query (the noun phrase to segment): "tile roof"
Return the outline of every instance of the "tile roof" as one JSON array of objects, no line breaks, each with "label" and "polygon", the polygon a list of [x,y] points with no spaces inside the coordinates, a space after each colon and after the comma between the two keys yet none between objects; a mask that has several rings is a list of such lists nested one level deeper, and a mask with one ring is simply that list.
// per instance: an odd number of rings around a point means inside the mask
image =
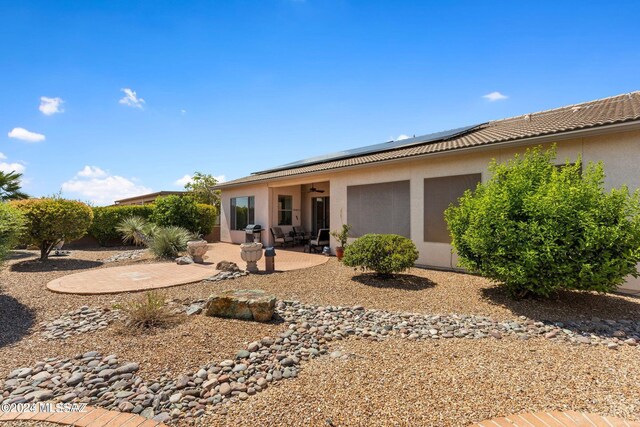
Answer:
[{"label": "tile roof", "polygon": [[556,134],[571,131],[640,120],[640,90],[629,93],[544,111],[489,122],[474,128],[466,133],[450,138],[408,147],[388,150],[345,158],[321,162],[304,166],[278,170],[264,173],[258,172],[252,175],[220,184],[217,188],[261,181],[372,163],[382,161],[399,159],[433,153],[485,145],[502,142],[516,141],[528,138]]}]

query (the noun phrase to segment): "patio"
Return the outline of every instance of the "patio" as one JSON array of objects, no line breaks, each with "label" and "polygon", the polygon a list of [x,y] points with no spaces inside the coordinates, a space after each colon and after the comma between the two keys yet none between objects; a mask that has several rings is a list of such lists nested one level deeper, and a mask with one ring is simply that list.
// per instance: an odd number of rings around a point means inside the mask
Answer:
[{"label": "patio", "polygon": [[[94,269],[64,276],[53,280],[47,284],[47,288],[54,292],[84,295],[107,294],[142,291],[181,285],[198,282],[218,273],[215,267],[222,260],[234,262],[242,269],[245,265],[240,256],[240,249],[238,245],[223,243],[215,243],[209,245],[204,264],[178,265],[174,263],[166,262],[147,264],[137,264],[117,267]],[[276,271],[288,271],[313,267],[327,262],[328,257],[321,255],[305,253],[293,250],[287,250],[277,249],[275,261]],[[265,261],[264,256],[257,264],[262,273],[265,269]]]}]

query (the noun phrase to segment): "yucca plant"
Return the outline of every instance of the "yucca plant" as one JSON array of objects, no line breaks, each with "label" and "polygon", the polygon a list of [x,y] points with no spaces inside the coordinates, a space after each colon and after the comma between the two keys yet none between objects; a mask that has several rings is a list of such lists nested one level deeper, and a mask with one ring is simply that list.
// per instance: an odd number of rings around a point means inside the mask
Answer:
[{"label": "yucca plant", "polygon": [[132,243],[137,246],[143,245],[145,246],[149,246],[157,227],[153,224],[147,222],[144,218],[137,216],[131,216],[120,222],[116,229],[122,236],[123,242],[126,244]]}]

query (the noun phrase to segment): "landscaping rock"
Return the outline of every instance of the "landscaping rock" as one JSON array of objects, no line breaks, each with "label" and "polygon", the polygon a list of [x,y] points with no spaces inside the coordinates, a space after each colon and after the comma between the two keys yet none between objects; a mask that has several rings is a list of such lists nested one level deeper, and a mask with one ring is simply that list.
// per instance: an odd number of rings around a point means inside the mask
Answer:
[{"label": "landscaping rock", "polygon": [[207,302],[206,307],[206,315],[210,316],[241,319],[246,320],[253,320],[261,322],[266,322],[270,321],[274,313],[276,300],[275,296],[269,295],[260,290],[228,290],[212,295]]},{"label": "landscaping rock", "polygon": [[178,265],[184,265],[193,264],[194,262],[194,260],[189,256],[181,256],[183,257],[179,257],[175,260]]},{"label": "landscaping rock", "polygon": [[240,272],[241,270],[236,263],[228,261],[222,261],[218,262],[216,266],[216,270],[222,271],[225,272]]}]

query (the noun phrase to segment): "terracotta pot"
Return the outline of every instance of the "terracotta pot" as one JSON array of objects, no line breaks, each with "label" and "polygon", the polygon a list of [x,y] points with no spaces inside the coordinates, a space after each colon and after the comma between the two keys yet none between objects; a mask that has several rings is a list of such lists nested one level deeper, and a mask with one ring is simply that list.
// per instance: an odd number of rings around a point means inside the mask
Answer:
[{"label": "terracotta pot", "polygon": [[337,257],[339,261],[341,261],[344,255],[344,248],[339,246],[335,248],[336,257]]}]

